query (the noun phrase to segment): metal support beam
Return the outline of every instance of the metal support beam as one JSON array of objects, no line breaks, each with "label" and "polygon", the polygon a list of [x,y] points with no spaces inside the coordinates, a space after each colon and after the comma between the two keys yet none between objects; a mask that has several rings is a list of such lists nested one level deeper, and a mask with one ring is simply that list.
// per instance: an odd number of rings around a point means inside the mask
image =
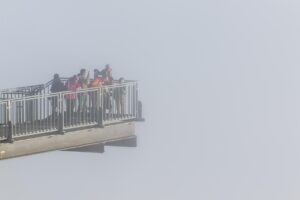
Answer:
[{"label": "metal support beam", "polygon": [[96,144],[85,146],[73,148],[67,149],[62,151],[68,151],[83,152],[98,153],[104,153],[104,144],[100,143],[101,144]]},{"label": "metal support beam", "polygon": [[137,147],[137,138],[136,136],[132,136],[132,137],[121,140],[113,141],[105,143],[106,146],[110,146],[125,147]]}]

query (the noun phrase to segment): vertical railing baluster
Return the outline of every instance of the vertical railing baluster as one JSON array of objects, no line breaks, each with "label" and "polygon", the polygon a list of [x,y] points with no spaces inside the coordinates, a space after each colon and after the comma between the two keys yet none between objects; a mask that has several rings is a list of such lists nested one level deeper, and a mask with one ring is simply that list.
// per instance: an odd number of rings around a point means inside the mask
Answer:
[{"label": "vertical railing baluster", "polygon": [[8,127],[8,133],[7,140],[9,143],[13,143],[13,127],[11,119],[11,102],[12,101],[8,100],[7,105],[7,111]]},{"label": "vertical railing baluster", "polygon": [[63,99],[64,101],[64,97],[63,93],[59,93],[58,100],[60,106],[59,111],[59,117],[58,121],[60,122],[58,122],[59,126],[58,129],[60,134],[64,134],[64,104]]}]

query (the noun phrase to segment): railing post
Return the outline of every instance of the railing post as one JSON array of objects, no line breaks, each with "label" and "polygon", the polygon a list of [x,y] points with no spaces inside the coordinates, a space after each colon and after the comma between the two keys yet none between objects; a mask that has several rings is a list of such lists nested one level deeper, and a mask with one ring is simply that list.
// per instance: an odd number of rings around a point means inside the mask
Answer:
[{"label": "railing post", "polygon": [[100,106],[97,112],[97,116],[98,120],[97,118],[98,125],[100,128],[104,128],[103,119],[103,110]]},{"label": "railing post", "polygon": [[136,113],[134,113],[137,119],[139,117],[138,112],[138,84],[136,81],[134,85],[135,90],[134,103],[134,110],[135,108],[134,112]]},{"label": "railing post", "polygon": [[8,131],[7,142],[9,143],[13,143],[14,142],[13,138],[12,134],[13,136],[12,127],[12,123],[10,120],[8,123]]},{"label": "railing post", "polygon": [[138,85],[136,82],[136,95],[135,99],[136,103],[135,101],[136,105],[136,118],[137,116],[136,120],[139,121],[145,121],[144,117],[143,119],[142,110],[142,102],[138,100]]},{"label": "railing post", "polygon": [[95,103],[98,105],[95,107],[98,107],[97,111],[96,115],[97,113],[97,121],[98,125],[100,128],[104,128],[103,119],[103,99],[102,88],[99,88],[98,93],[99,91],[98,98],[95,99],[99,102]]},{"label": "railing post", "polygon": [[145,121],[144,117],[143,119],[142,110],[142,102],[140,101],[138,101],[138,110],[137,117],[137,121]]},{"label": "railing post", "polygon": [[13,129],[11,119],[11,103],[10,99],[7,103],[7,113],[6,111],[7,117],[7,124],[8,128],[7,133],[7,141],[8,143],[12,143],[14,142],[13,139]]},{"label": "railing post", "polygon": [[61,93],[59,93],[58,98],[59,105],[59,109],[58,113],[59,111],[58,124],[58,130],[59,134],[64,134],[64,95]]}]

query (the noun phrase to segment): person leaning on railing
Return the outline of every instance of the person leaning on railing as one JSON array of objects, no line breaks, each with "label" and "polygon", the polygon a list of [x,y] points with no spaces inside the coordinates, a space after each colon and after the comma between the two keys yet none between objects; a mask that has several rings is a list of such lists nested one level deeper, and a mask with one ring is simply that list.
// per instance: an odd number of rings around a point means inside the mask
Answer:
[{"label": "person leaning on railing", "polygon": [[[94,79],[91,80],[89,84],[89,88],[94,88],[101,87],[104,83],[104,81],[102,77],[99,77],[100,71],[96,69],[94,69]],[[92,113],[96,111],[99,107],[99,105],[97,105],[97,102],[101,103],[97,100],[99,100],[99,93],[98,95],[97,91],[91,91],[93,92],[89,92],[89,98],[91,107],[91,111]]]},{"label": "person leaning on railing", "polygon": [[99,70],[95,69],[94,70],[94,77],[91,81],[89,85],[89,88],[93,88],[102,86],[104,83],[104,82],[103,78],[99,76],[100,74]]},{"label": "person leaning on railing", "polygon": [[[89,85],[89,71],[86,75],[86,69],[82,69],[81,68],[80,73],[78,76],[78,82],[82,90],[83,89],[87,89]],[[83,93],[85,92],[78,94],[79,98],[79,102],[78,111],[81,112],[86,111],[87,103],[87,97],[88,97],[87,93]]]},{"label": "person leaning on railing", "polygon": [[[60,78],[58,74],[54,74],[54,76],[51,87],[50,89],[51,93],[55,93],[65,91],[66,89],[65,85],[63,83]],[[52,106],[52,114],[55,114],[57,112],[58,102],[58,97],[56,96],[54,96],[50,98]]]},{"label": "person leaning on railing", "polygon": [[108,63],[103,70],[99,72],[99,75],[101,75],[104,81],[104,84],[107,85],[111,85],[113,83],[112,70],[112,69]]},{"label": "person leaning on railing", "polygon": [[67,94],[65,95],[66,103],[66,111],[67,119],[71,119],[70,118],[73,114],[75,108],[77,96],[76,92],[77,90],[80,86],[78,82],[78,77],[75,75],[69,79],[66,83],[66,89],[73,93]]}]

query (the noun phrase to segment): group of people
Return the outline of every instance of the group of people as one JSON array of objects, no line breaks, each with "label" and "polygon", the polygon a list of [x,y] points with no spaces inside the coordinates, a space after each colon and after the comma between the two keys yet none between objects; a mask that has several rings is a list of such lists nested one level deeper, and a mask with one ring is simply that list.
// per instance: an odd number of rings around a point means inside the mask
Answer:
[{"label": "group of people", "polygon": [[[103,70],[94,69],[94,78],[90,80],[90,73],[85,69],[81,69],[79,74],[74,75],[70,78],[64,83],[63,82],[58,74],[55,74],[53,80],[50,91],[53,93],[68,91],[73,92],[65,95],[66,103],[66,112],[70,113],[74,112],[76,106],[76,102],[78,99],[78,111],[82,113],[86,111],[88,98],[91,108],[97,108],[97,103],[98,97],[96,93],[90,92],[82,92],[77,94],[78,89],[83,89],[94,88],[113,84],[114,80],[112,76],[112,69],[108,63]],[[119,114],[124,113],[124,100],[126,91],[127,90],[123,87],[117,89],[112,95],[105,91],[104,96],[104,107],[110,109],[111,105],[111,102],[109,98],[113,95],[115,100],[117,111]],[[58,105],[57,99],[53,98],[52,101],[52,112],[55,113]],[[120,78],[117,83],[124,83],[124,78]]]}]

